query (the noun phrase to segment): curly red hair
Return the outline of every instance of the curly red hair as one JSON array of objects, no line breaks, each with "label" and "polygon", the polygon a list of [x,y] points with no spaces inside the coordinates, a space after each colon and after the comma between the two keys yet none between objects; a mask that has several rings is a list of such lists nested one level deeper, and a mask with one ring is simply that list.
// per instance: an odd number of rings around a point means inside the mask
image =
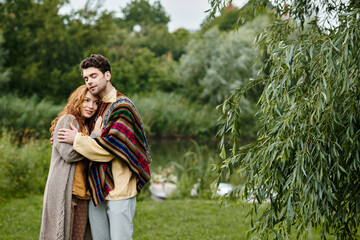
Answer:
[{"label": "curly red hair", "polygon": [[81,85],[72,93],[68,99],[68,104],[64,107],[63,111],[58,114],[57,118],[56,118],[51,122],[51,126],[49,130],[52,133],[55,129],[55,127],[59,119],[64,115],[68,114],[72,114],[75,118],[79,124],[80,128],[80,132],[86,134],[86,128],[89,129],[89,133],[90,133],[92,129],[90,125],[93,119],[96,115],[96,114],[89,119],[83,117],[81,112],[82,104],[84,100],[85,96],[89,90],[87,89],[86,85]]}]

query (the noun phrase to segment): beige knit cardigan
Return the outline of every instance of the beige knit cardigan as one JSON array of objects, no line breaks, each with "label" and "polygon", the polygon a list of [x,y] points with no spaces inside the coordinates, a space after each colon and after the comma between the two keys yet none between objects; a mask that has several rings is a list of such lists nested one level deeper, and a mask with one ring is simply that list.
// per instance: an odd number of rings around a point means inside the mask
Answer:
[{"label": "beige knit cardigan", "polygon": [[[79,130],[79,125],[74,116],[69,114],[60,118],[55,128],[53,138],[52,154],[48,176],[44,194],[43,203],[42,223],[40,233],[40,240],[68,240],[70,231],[71,200],[72,196],[73,181],[75,170],[76,162],[83,160],[83,156],[73,150],[73,146],[66,143],[59,143],[58,137],[58,133],[61,128],[65,128],[70,129],[70,122]],[[91,137],[97,137],[96,134],[94,133]]]}]

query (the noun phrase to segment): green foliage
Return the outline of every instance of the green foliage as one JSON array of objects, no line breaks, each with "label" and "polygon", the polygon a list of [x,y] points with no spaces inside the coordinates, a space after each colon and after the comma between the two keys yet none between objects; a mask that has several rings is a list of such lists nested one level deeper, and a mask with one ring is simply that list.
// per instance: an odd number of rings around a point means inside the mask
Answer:
[{"label": "green foliage", "polygon": [[[6,52],[1,46],[0,44],[0,88],[1,89],[0,92],[4,89],[9,80],[9,72],[7,69],[6,72],[3,68],[4,61],[6,54]],[[1,45],[3,42],[3,35],[1,29],[0,30],[0,43]]]},{"label": "green foliage", "polygon": [[140,94],[148,93],[158,91],[172,91],[178,84],[173,80],[171,75],[173,63],[171,60],[165,61],[155,56],[155,54],[146,48],[129,49],[126,45],[123,45],[124,51],[122,56],[112,62],[112,82],[117,89],[127,95]]},{"label": "green foliage", "polygon": [[209,18],[202,24],[202,28],[203,30],[207,30],[212,27],[217,26],[220,31],[233,31],[234,27],[237,23],[239,18],[239,11],[241,10],[236,7],[226,7],[221,10],[221,15],[214,18]]},{"label": "green foliage", "polygon": [[[248,23],[240,28],[235,32],[221,32],[216,28],[211,28],[203,34],[200,34],[192,39],[187,48],[186,53],[182,57],[176,72],[179,80],[187,94],[194,99],[200,100],[204,102],[208,102],[214,106],[221,103],[231,91],[245,85],[250,79],[256,76],[256,71],[259,66],[253,66],[258,55],[253,44],[253,40],[257,32],[261,30],[269,20],[266,15],[258,17],[253,23]],[[258,94],[254,90],[251,96],[255,98]]]},{"label": "green foliage", "polygon": [[[113,35],[108,44],[110,48],[110,60],[114,63],[124,59],[131,62],[133,58],[137,57],[137,55],[149,50],[154,54],[151,58],[156,58],[156,61],[161,62],[174,60],[177,61],[184,52],[187,44],[190,38],[190,32],[184,29],[179,29],[173,33],[169,33],[167,26],[162,24],[147,24],[149,25],[144,25],[142,31],[138,32],[130,32],[124,29],[118,29]],[[167,78],[172,75],[171,71],[166,72]],[[156,65],[152,67],[156,69]],[[146,77],[143,81],[147,81]]]},{"label": "green foliage", "polygon": [[[193,197],[205,199],[211,199],[212,195],[212,192],[210,187],[211,183],[215,176],[215,174],[212,170],[213,165],[215,162],[219,162],[220,159],[214,159],[214,155],[209,151],[207,145],[200,145],[196,142],[192,141],[193,145],[184,155],[182,161],[171,163],[175,166],[178,177],[178,179],[176,191],[173,197],[176,198],[184,198]],[[194,189],[197,195],[191,196],[191,192]]]},{"label": "green foliage", "polygon": [[63,106],[55,105],[44,99],[40,100],[35,96],[28,98],[21,98],[15,95],[6,95],[1,97],[0,98],[0,134],[5,129],[11,130],[17,142],[20,143],[30,137],[41,138],[47,138],[50,136],[49,129],[51,125],[51,122],[63,108]]},{"label": "green foliage", "polygon": [[0,189],[1,195],[0,200],[4,200],[19,197],[24,197],[33,194],[42,194],[44,189],[48,172],[51,155],[51,146],[49,140],[39,141],[30,141],[29,143],[23,144],[20,147],[13,143],[11,135],[9,131],[3,131],[0,137]]},{"label": "green foliage", "polygon": [[[187,136],[202,137],[213,136],[218,116],[212,107],[193,104],[187,99],[180,95],[173,93],[154,92],[150,95],[146,96],[135,95],[132,99],[136,104],[141,114],[145,127],[146,132],[151,136]],[[46,99],[40,100],[35,96],[28,98],[22,98],[11,94],[0,97],[0,132],[6,129],[11,129],[14,141],[21,143],[30,138],[40,138],[42,139],[50,137],[49,129],[52,121],[63,108],[63,105],[55,105]]]},{"label": "green foliage", "polygon": [[186,45],[187,45],[190,39],[190,35],[191,36],[189,31],[183,28],[179,28],[174,32],[172,34],[173,37],[175,42],[173,47],[171,50],[172,54],[172,58],[176,61],[178,61],[180,58],[185,52]]},{"label": "green foliage", "polygon": [[136,33],[134,32],[130,33],[126,30],[122,29],[117,29],[113,36],[108,44],[109,48],[109,57],[112,67],[112,81],[115,87],[127,95],[140,94],[147,94],[151,92],[159,91],[170,92],[175,90],[180,86],[173,76],[173,70],[177,63],[172,60],[172,52],[178,57],[182,54],[189,37],[189,32],[185,30],[183,31],[179,30],[174,33],[169,33],[165,25],[156,24],[158,25],[147,25],[144,31]]},{"label": "green foliage", "polygon": [[161,4],[158,0],[151,5],[148,0],[133,0],[125,6],[122,10],[124,16],[122,19],[118,19],[119,25],[122,27],[126,27],[131,31],[135,25],[139,25],[144,26],[142,25],[161,24],[166,25],[170,21],[170,17],[166,15],[166,13]]},{"label": "green foliage", "polygon": [[19,1],[4,1],[0,3],[0,20],[3,32],[2,50],[0,50],[0,67],[3,63],[2,73],[0,77],[1,92],[11,92],[24,96],[31,96],[35,94],[39,97],[50,99],[56,103],[60,103],[66,99],[71,92],[83,82],[79,68],[80,61],[92,53],[100,53],[108,58],[112,65],[114,85],[121,91],[129,95],[160,91],[174,91],[179,85],[173,77],[173,68],[176,63],[172,58],[177,60],[184,52],[190,33],[183,29],[170,34],[166,26],[166,14],[158,1],[151,5],[146,1],[133,1],[130,5],[137,9],[137,4],[149,6],[146,11],[151,11],[150,15],[145,14],[138,17],[151,17],[143,23],[143,31],[136,33],[125,29],[121,29],[116,25],[114,16],[110,13],[104,12],[99,13],[98,9],[87,4],[84,8],[77,11],[73,11],[66,15],[59,15],[59,9],[66,2],[59,0],[36,1],[32,0],[23,0]]},{"label": "green foliage", "polygon": [[148,48],[158,56],[161,56],[169,53],[174,48],[175,40],[172,34],[169,33],[166,25],[158,24],[154,24],[156,25],[146,25],[143,30],[139,35],[140,36],[141,46],[144,47]]},{"label": "green foliage", "polygon": [[[360,107],[359,63],[360,35],[360,11],[352,2],[333,5],[332,1],[322,1],[323,8],[339,17],[338,25],[325,30],[316,17],[307,26],[305,20],[308,13],[315,9],[313,3],[303,2],[287,8],[302,24],[296,23],[290,19],[277,22],[265,29],[258,37],[258,46],[265,51],[268,57],[267,66],[268,76],[253,81],[247,86],[236,90],[223,104],[223,119],[219,133],[222,137],[221,146],[221,154],[224,160],[217,168],[222,170],[219,179],[225,173],[228,177],[237,169],[248,176],[244,186],[239,186],[244,198],[255,195],[257,200],[254,204],[252,213],[256,214],[260,204],[269,199],[270,203],[255,221],[251,232],[264,239],[287,239],[291,236],[311,238],[313,228],[322,228],[321,236],[324,240],[329,233],[337,239],[357,239],[360,208],[359,191]],[[260,101],[259,122],[260,128],[256,142],[243,146],[238,146],[240,120],[238,112],[241,106],[240,102],[248,90],[258,85],[264,86]],[[283,12],[283,5],[279,4],[273,8]],[[229,132],[229,145],[224,139]]]},{"label": "green foliage", "polygon": [[98,14],[97,10],[85,9],[81,10],[70,15],[59,15],[59,9],[65,2],[58,0],[35,1],[33,0],[23,0],[19,1],[4,1],[0,3],[0,22],[3,30],[4,38],[3,48],[8,52],[4,67],[12,71],[11,78],[6,90],[16,91],[20,94],[30,96],[36,93],[41,97],[50,96],[59,102],[68,96],[71,91],[81,83],[81,78],[76,78],[80,81],[71,81],[66,78],[66,73],[70,71],[73,66],[77,66],[87,50],[106,43],[112,28],[115,26],[111,15],[106,13]]},{"label": "green foliage", "polygon": [[193,136],[198,137],[213,136],[213,134],[218,116],[216,112],[211,107],[207,106],[197,105],[180,95],[173,93],[156,92],[148,96],[140,96],[136,95],[131,98],[136,105],[142,117],[146,132],[150,135],[155,136]]}]

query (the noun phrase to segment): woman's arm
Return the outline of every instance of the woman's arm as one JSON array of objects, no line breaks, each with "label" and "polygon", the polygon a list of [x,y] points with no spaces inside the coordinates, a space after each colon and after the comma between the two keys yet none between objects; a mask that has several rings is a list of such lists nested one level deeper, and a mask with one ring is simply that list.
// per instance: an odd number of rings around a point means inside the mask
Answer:
[{"label": "woman's arm", "polygon": [[79,125],[74,116],[69,114],[67,114],[59,119],[55,128],[54,132],[53,141],[53,145],[58,151],[60,155],[66,162],[70,163],[79,161],[85,158],[82,155],[78,153],[74,150],[72,145],[65,143],[63,143],[59,142],[58,135],[60,129],[63,128],[70,129],[70,123],[71,123],[78,129],[79,129]]}]

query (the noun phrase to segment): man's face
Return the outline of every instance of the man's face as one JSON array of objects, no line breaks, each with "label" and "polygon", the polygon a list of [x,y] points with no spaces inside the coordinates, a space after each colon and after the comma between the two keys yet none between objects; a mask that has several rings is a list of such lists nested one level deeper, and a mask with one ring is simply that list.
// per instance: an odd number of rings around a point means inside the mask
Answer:
[{"label": "man's face", "polygon": [[107,72],[104,74],[98,69],[94,67],[89,67],[91,68],[84,69],[82,70],[83,78],[87,87],[92,94],[97,95],[102,95],[101,92],[105,90],[107,83],[110,79],[109,76],[110,72]]}]

